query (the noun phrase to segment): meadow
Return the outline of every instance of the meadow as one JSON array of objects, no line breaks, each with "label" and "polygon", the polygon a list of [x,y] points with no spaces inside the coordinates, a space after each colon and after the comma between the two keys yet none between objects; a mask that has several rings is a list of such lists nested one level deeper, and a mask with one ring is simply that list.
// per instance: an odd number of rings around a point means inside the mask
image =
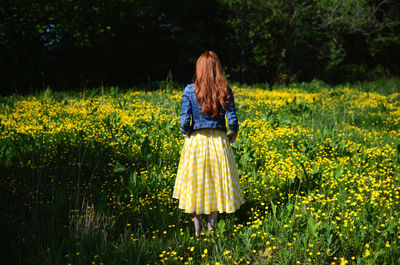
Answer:
[{"label": "meadow", "polygon": [[2,261],[10,264],[278,264],[400,264],[400,89],[387,92],[342,86],[333,88],[303,85],[270,90],[260,87],[233,86],[240,129],[237,141],[232,143],[246,203],[234,214],[220,214],[216,235],[205,232],[201,238],[195,238],[191,215],[182,212],[172,194],[181,148],[185,139],[180,132],[179,118],[182,89],[163,88],[150,91],[130,89],[124,90],[114,87],[76,92],[54,92],[49,89],[34,95],[0,97],[0,180]]}]

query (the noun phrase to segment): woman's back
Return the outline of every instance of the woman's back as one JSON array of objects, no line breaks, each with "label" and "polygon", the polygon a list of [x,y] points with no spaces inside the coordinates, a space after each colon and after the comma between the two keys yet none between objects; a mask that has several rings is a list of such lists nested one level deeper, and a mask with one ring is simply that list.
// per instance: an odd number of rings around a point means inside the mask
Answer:
[{"label": "woman's back", "polygon": [[229,100],[225,110],[222,106],[218,106],[218,114],[214,117],[212,117],[208,114],[202,111],[203,109],[199,102],[196,94],[194,90],[194,84],[190,84],[186,86],[183,94],[182,103],[182,110],[180,118],[181,124],[181,129],[183,134],[189,134],[193,131],[203,128],[215,128],[223,130],[225,132],[227,132],[225,115],[227,117],[229,125],[231,132],[238,133],[239,126],[234,103],[234,98],[232,90],[228,86]]}]

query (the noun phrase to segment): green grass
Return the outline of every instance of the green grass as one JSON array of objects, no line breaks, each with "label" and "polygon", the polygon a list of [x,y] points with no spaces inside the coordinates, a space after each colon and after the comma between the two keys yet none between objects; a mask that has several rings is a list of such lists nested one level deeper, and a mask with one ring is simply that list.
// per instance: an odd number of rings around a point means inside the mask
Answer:
[{"label": "green grass", "polygon": [[179,122],[181,91],[165,80],[164,89],[138,90],[121,90],[117,87],[88,90],[81,92],[54,92],[49,89],[35,95],[0,97],[0,168],[1,232],[3,239],[1,244],[2,260],[8,264],[174,264],[344,264],[392,264],[399,263],[400,216],[399,211],[400,120],[399,80],[393,80],[339,86],[332,88],[321,82],[294,84],[287,88],[262,89],[265,85],[243,88],[233,86],[240,125],[240,134],[233,146],[246,202],[235,214],[220,214],[216,235],[206,234],[200,239],[195,239],[191,215],[183,213],[171,197],[183,139],[180,133]]}]

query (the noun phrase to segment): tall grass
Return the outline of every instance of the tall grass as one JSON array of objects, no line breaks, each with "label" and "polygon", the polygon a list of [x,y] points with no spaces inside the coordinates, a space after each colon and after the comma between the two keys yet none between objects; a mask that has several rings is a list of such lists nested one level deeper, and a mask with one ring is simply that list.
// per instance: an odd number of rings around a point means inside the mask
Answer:
[{"label": "tall grass", "polygon": [[1,202],[1,227],[3,260],[8,264],[151,264],[156,263],[179,264],[297,264],[394,264],[399,262],[400,217],[399,212],[400,119],[399,82],[392,80],[386,83],[369,83],[331,88],[320,82],[294,84],[289,88],[233,87],[240,124],[240,135],[233,145],[246,203],[235,214],[220,214],[216,234],[206,233],[201,239],[195,239],[191,215],[182,213],[171,196],[183,140],[179,128],[181,90],[171,86],[150,91],[122,90],[117,87],[95,89],[72,93],[47,90],[35,95],[20,97],[15,95],[0,98]]}]

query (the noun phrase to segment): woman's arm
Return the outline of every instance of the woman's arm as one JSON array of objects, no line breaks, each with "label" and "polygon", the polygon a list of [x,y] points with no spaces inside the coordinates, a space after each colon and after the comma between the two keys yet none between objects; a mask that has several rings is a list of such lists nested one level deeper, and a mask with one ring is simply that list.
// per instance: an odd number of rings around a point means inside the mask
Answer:
[{"label": "woman's arm", "polygon": [[233,93],[230,87],[228,85],[228,92],[229,92],[231,97],[227,108],[226,111],[226,116],[228,120],[228,124],[230,128],[231,133],[237,135],[239,128],[238,120],[235,108],[234,97]]},{"label": "woman's arm", "polygon": [[180,116],[181,131],[186,137],[192,130],[191,120],[192,112],[192,107],[190,102],[189,95],[187,87],[186,87],[183,94],[182,99],[182,108]]}]

